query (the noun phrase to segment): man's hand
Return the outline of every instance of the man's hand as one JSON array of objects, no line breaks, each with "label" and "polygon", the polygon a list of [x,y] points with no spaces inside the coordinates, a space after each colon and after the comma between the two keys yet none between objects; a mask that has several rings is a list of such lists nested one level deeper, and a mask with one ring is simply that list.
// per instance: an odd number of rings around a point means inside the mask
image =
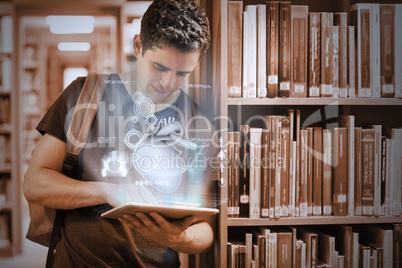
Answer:
[{"label": "man's hand", "polygon": [[114,207],[126,204],[131,202],[154,203],[158,203],[157,199],[147,187],[143,185],[137,185],[133,183],[123,184],[114,184],[110,183],[110,184],[105,185],[105,191],[107,200],[110,205]]},{"label": "man's hand", "polygon": [[153,240],[164,246],[169,247],[173,249],[181,244],[186,242],[190,239],[186,231],[189,226],[197,220],[194,216],[186,218],[182,220],[168,221],[163,217],[159,214],[155,212],[151,212],[148,214],[139,212],[134,215],[127,214],[123,215],[125,216],[118,219],[124,224],[125,224],[141,233],[148,238]]}]

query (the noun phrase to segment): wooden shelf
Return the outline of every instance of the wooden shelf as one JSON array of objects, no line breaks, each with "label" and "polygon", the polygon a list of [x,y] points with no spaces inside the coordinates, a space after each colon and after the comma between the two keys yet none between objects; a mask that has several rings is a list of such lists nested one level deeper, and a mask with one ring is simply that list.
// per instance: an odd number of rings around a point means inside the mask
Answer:
[{"label": "wooden shelf", "polygon": [[392,98],[369,98],[365,99],[361,98],[227,98],[223,101],[228,105],[274,105],[278,106],[285,105],[302,105],[306,106],[327,105],[368,105],[373,106],[371,105],[379,106],[384,105],[389,106],[395,105],[397,106],[402,105],[402,99]]},{"label": "wooden shelf", "polygon": [[314,216],[310,217],[294,217],[275,219],[267,219],[261,218],[257,219],[241,218],[227,218],[227,226],[268,226],[291,225],[323,225],[346,224],[370,224],[393,223],[402,223],[402,217],[390,216],[383,216],[379,217],[369,216]]}]

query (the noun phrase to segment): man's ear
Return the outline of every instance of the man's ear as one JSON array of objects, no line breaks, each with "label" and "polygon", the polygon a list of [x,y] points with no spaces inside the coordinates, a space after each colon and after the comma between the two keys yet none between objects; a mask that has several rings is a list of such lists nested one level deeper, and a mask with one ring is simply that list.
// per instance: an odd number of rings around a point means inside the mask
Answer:
[{"label": "man's ear", "polygon": [[142,47],[141,38],[139,34],[135,34],[133,40],[134,55],[137,59],[142,56]]}]

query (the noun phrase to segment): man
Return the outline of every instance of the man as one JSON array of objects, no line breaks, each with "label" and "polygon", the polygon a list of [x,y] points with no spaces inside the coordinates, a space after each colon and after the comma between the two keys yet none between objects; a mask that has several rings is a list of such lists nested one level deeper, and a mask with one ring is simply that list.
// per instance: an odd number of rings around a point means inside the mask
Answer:
[{"label": "man", "polygon": [[[118,205],[127,201],[139,201],[148,202],[161,201],[207,203],[202,198],[209,194],[209,189],[204,181],[210,179],[211,174],[206,175],[207,165],[197,166],[197,156],[201,155],[204,160],[213,157],[216,151],[212,145],[211,132],[212,128],[208,120],[201,116],[198,108],[180,88],[208,47],[210,42],[208,21],[204,11],[191,0],[155,0],[143,16],[140,35],[134,36],[134,51],[137,61],[134,71],[128,76],[111,75],[109,79],[88,139],[88,145],[82,151],[74,171],[74,180],[62,174],[63,162],[66,156],[66,130],[69,124],[68,114],[74,107],[85,80],[80,77],[66,88],[36,128],[43,134],[33,153],[23,186],[24,195],[29,202],[48,207],[68,210],[61,233],[61,239],[56,246],[54,267],[176,267],[180,266],[176,252],[199,253],[207,250],[212,246],[214,235],[212,220],[198,221],[191,217],[176,221],[168,221],[157,213],[126,215],[118,220],[106,219],[99,216],[103,204]],[[173,141],[161,141],[156,138],[166,131]],[[170,162],[164,165],[152,162],[156,155]]]}]

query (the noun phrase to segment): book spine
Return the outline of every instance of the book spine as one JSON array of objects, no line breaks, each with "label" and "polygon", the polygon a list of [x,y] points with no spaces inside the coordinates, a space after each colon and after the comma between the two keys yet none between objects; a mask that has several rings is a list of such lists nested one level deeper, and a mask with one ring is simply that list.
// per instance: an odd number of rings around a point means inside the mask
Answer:
[{"label": "book spine", "polygon": [[268,91],[266,97],[273,98],[278,96],[278,67],[279,61],[278,57],[279,43],[279,27],[279,2],[275,1],[267,1],[267,30],[267,44],[269,44],[267,47],[267,61],[266,59],[267,67],[267,87]]},{"label": "book spine", "polygon": [[393,128],[392,130],[391,139],[394,140],[394,174],[393,185],[394,183],[393,190],[393,211],[395,216],[400,216],[401,214],[401,193],[402,171],[402,165],[399,163],[402,163],[402,129],[397,129]]},{"label": "book spine", "polygon": [[361,202],[362,194],[361,190],[362,190],[362,153],[361,154],[362,149],[362,145],[361,141],[362,137],[362,128],[360,127],[355,127],[355,157],[354,161],[355,177],[355,193],[354,197],[355,201],[355,215],[357,216],[361,216],[362,214],[362,206]]},{"label": "book spine", "polygon": [[280,201],[281,209],[280,216],[285,217],[289,216],[288,214],[289,198],[289,155],[290,151],[289,146],[290,142],[289,135],[290,128],[289,117],[283,117],[282,120],[281,143],[281,159],[280,163],[281,175],[281,203]]},{"label": "book spine", "polygon": [[333,162],[334,160],[333,173],[333,216],[346,216],[347,212],[347,176],[348,178],[347,169],[347,147],[347,129],[343,127],[340,128],[334,128],[333,140],[334,148],[334,155]]},{"label": "book spine", "polygon": [[262,150],[261,173],[261,217],[266,218],[270,217],[269,216],[269,167],[270,161],[269,157],[270,149],[269,144],[270,146],[270,131],[265,129],[262,132]]},{"label": "book spine", "polygon": [[266,37],[267,33],[266,28],[267,24],[266,9],[266,4],[258,4],[257,7],[257,95],[259,98],[263,98],[267,97],[266,70],[266,54],[267,50],[266,41]]},{"label": "book spine", "polygon": [[300,216],[303,217],[307,217],[307,205],[308,185],[307,181],[308,161],[308,131],[306,130],[300,130],[301,141],[300,156],[301,160],[300,169]]},{"label": "book spine", "polygon": [[240,205],[240,210],[239,217],[249,217],[249,165],[249,135],[250,127],[247,125],[240,125],[240,165],[242,166],[242,170],[240,172],[239,188],[240,188],[239,192],[240,202],[239,207]]},{"label": "book spine", "polygon": [[323,143],[322,134],[322,128],[316,126],[313,130],[313,148],[314,152],[313,167],[313,216],[322,216],[322,178],[323,180],[322,171],[323,162],[322,159],[322,151],[323,153],[322,147]]},{"label": "book spine", "polygon": [[380,166],[381,172],[380,182],[381,188],[381,196],[380,201],[381,205],[380,210],[380,215],[385,215],[385,208],[386,190],[386,186],[387,176],[386,172],[387,168],[387,140],[385,136],[381,136],[381,154],[380,158],[381,164],[381,168]]},{"label": "book spine", "polygon": [[362,165],[363,163],[362,172],[362,203],[363,215],[373,215],[374,197],[374,164],[375,144],[375,140],[374,135],[375,137],[374,129],[362,129]]},{"label": "book spine", "polygon": [[233,132],[229,132],[227,133],[228,137],[228,191],[227,212],[227,216],[229,217],[233,217],[233,213],[234,193],[234,177],[233,173],[234,165],[233,159],[234,155],[234,144],[233,137],[234,133]]},{"label": "book spine", "polygon": [[314,173],[313,166],[313,160],[314,156],[313,151],[313,128],[308,127],[307,130],[308,135],[307,144],[308,155],[307,160],[307,216],[312,216],[313,214],[313,171]]},{"label": "book spine", "polygon": [[348,68],[347,70],[348,60],[347,58],[348,54],[348,39],[347,34],[348,36],[347,21],[347,12],[341,12],[339,13],[335,13],[334,22],[339,28],[339,97],[344,98],[348,97],[348,90],[347,86],[348,82],[347,78],[348,74]]},{"label": "book spine", "polygon": [[371,65],[372,95],[373,98],[381,98],[381,87],[380,82],[381,74],[380,55],[381,57],[380,44],[380,6],[377,2],[371,5],[371,60]]},{"label": "book spine", "polygon": [[321,75],[320,73],[321,69],[321,35],[320,37],[321,29],[321,17],[320,13],[310,12],[309,15],[309,60],[308,69],[309,81],[308,79],[309,87],[309,97],[320,97],[320,93]]},{"label": "book spine", "polygon": [[[358,97],[363,98],[368,98],[372,97],[371,86],[371,53],[371,42],[370,44],[371,36],[371,9],[370,4],[356,4],[357,12],[356,23],[355,28],[357,31],[357,58],[357,85]],[[353,5],[352,7],[352,13],[353,11]]]},{"label": "book spine", "polygon": [[323,185],[322,189],[323,189],[322,193],[323,207],[323,215],[328,216],[332,214],[332,134],[331,130],[325,129],[323,131]]},{"label": "book spine", "polygon": [[355,63],[355,32],[355,27],[353,26],[347,26],[348,40],[347,56],[348,64],[347,63],[348,69],[348,77],[347,75],[348,83],[347,81],[348,87],[348,95],[351,99],[356,97],[356,81],[355,76],[356,72]]},{"label": "book spine", "polygon": [[228,48],[228,65],[231,68],[228,68],[228,97],[241,97],[241,88],[242,66],[242,22],[243,1],[229,1],[228,4],[228,43],[232,44]]},{"label": "book spine", "polygon": [[291,49],[292,53],[291,62],[291,82],[290,97],[307,97],[307,56],[308,38],[307,34],[308,30],[308,6],[292,5],[291,8]]},{"label": "book spine", "polygon": [[295,216],[295,200],[296,188],[295,190],[296,184],[295,180],[296,166],[296,144],[295,121],[295,110],[289,108],[289,157],[288,155],[289,161],[289,170],[288,174],[289,178],[289,204],[288,208],[290,217],[291,216]]},{"label": "book spine", "polygon": [[332,59],[331,55],[333,43],[332,38],[333,17],[333,13],[323,12],[321,14],[321,97],[332,97],[333,71]]},{"label": "book spine", "polygon": [[279,97],[289,97],[289,93],[291,85],[290,84],[291,79],[290,75],[291,45],[291,1],[285,1],[279,3],[279,45],[280,43],[279,52]]},{"label": "book spine", "polygon": [[277,135],[276,126],[277,117],[271,115],[270,120],[271,129],[270,142],[270,164],[269,166],[270,170],[269,183],[270,187],[269,194],[269,217],[271,218],[275,217],[275,189],[276,179],[275,181],[276,175],[276,161],[277,156],[276,151],[276,139]]},{"label": "book spine", "polygon": [[240,211],[240,198],[239,193],[240,189],[240,185],[239,181],[240,177],[240,134],[237,130],[237,132],[234,132],[234,165],[233,170],[232,168],[234,174],[231,174],[234,176],[233,187],[234,196],[233,200],[233,217],[239,217]]},{"label": "book spine", "polygon": [[332,29],[332,54],[331,52],[332,60],[332,97],[334,98],[338,98],[339,96],[339,26],[333,26]]},{"label": "book spine", "polygon": [[247,98],[257,98],[257,5],[247,5],[245,8],[248,14],[247,20],[248,32],[248,37],[246,41],[248,44],[248,50],[249,48],[247,62],[248,66],[247,68],[248,72],[247,76],[248,82],[247,89],[248,87],[248,93]]},{"label": "book spine", "polygon": [[249,76],[248,78],[249,70],[249,66],[250,50],[249,43],[248,39],[250,38],[249,29],[248,11],[243,11],[242,15],[243,17],[243,27],[242,44],[243,42],[242,51],[242,95],[243,99],[248,97]]},{"label": "book spine", "polygon": [[395,37],[395,6],[382,4],[380,7],[380,34],[381,38],[380,42],[381,58],[381,97],[394,97],[395,93],[394,89],[395,77],[394,69],[395,63],[394,61],[395,57],[394,39]]},{"label": "book spine", "polygon": [[[395,9],[395,28],[394,26],[395,32],[394,36],[395,60],[394,74],[401,74],[402,72],[402,50],[400,49],[395,49],[402,47],[402,27],[399,26],[402,25],[402,4],[396,4],[394,5]],[[395,78],[395,97],[398,98],[402,98],[402,76],[400,75],[396,75]]]},{"label": "book spine", "polygon": [[380,216],[381,214],[381,150],[382,125],[374,125],[373,128],[375,131],[375,142],[374,151],[375,149],[374,156],[374,215],[376,216]]},{"label": "book spine", "polygon": [[281,137],[282,133],[282,121],[281,116],[277,117],[276,126],[276,161],[275,166],[276,164],[275,183],[275,218],[280,218],[281,214],[281,182],[282,168],[281,164],[282,158],[281,152],[282,154],[282,141]]},{"label": "book spine", "polygon": [[393,215],[392,201],[393,185],[392,185],[394,178],[394,171],[393,173],[394,165],[394,160],[395,156],[394,151],[394,141],[390,139],[387,138],[386,141],[387,151],[386,149],[387,157],[386,155],[387,160],[386,167],[386,176],[388,179],[386,180],[386,184],[385,211],[385,215],[389,216]]},{"label": "book spine", "polygon": [[301,123],[300,110],[296,109],[298,110],[295,110],[295,121],[294,130],[295,138],[296,142],[294,155],[295,163],[295,181],[296,187],[295,192],[295,216],[300,216],[300,175],[301,177],[300,170],[300,145],[301,141],[300,134],[300,127]]}]

